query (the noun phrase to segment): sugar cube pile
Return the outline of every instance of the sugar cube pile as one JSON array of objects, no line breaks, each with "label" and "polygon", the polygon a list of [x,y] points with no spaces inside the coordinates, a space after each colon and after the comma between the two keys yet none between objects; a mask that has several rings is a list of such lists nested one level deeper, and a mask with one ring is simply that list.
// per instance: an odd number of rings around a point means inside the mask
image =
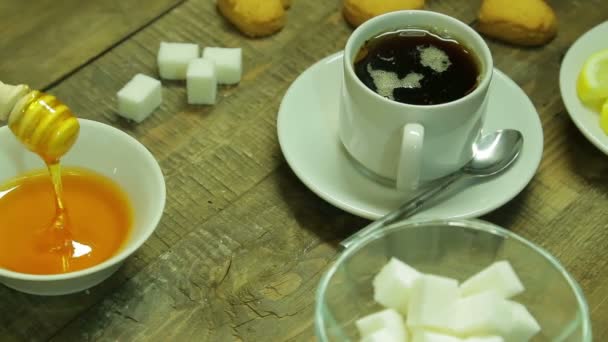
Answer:
[{"label": "sugar cube pile", "polygon": [[418,271],[404,263],[398,260],[393,258],[386,264],[376,276],[373,281],[374,293],[374,300],[378,303],[388,308],[392,308],[404,315],[407,314],[410,295],[414,282],[420,275]]},{"label": "sugar cube pile", "polygon": [[215,63],[210,60],[202,58],[198,58],[191,61],[188,66],[187,73],[187,95],[188,103],[193,104],[215,104],[216,100],[217,86],[217,79],[215,67]]},{"label": "sugar cube pile", "polygon": [[121,116],[139,123],[154,111],[162,103],[161,82],[153,78],[143,74],[136,74],[117,94],[118,112]]},{"label": "sugar cube pile", "polygon": [[159,73],[161,78],[172,80],[181,80],[186,79],[187,68],[191,60],[199,57],[199,48],[198,44],[161,42],[157,58]]},{"label": "sugar cube pile", "polygon": [[458,299],[458,282],[453,279],[432,275],[423,274],[414,283],[411,293],[411,299],[408,307],[407,318],[407,325],[413,328],[435,328],[440,329],[448,326],[451,313],[448,308]]},{"label": "sugar cube pile", "polygon": [[422,330],[415,330],[412,335],[412,342],[462,342],[462,340],[456,337],[440,333],[430,331]]},{"label": "sugar cube pile", "polygon": [[[186,43],[161,42],[157,56],[157,62],[159,74],[162,79],[173,80],[186,80],[187,100],[188,104],[197,104],[212,105],[216,103],[218,84],[234,85],[240,82],[242,75],[242,48],[204,47],[201,58],[201,52],[198,44]],[[128,119],[139,123],[149,116],[162,102],[160,81],[142,74],[138,74],[126,84],[117,94],[118,114]]]},{"label": "sugar cube pile", "polygon": [[491,289],[497,292],[505,298],[509,298],[519,294],[525,290],[522,284],[509,262],[505,261],[500,261],[492,264],[492,265],[460,284],[461,296],[467,296],[485,291]]},{"label": "sugar cube pile", "polygon": [[242,48],[205,47],[201,53],[197,44],[161,42],[157,58],[159,73],[162,79],[177,80],[187,79],[187,96],[189,104],[215,104],[218,84],[234,85],[240,82],[242,75]]},{"label": "sugar cube pile", "polygon": [[201,58],[192,59],[189,63],[186,76],[187,80],[187,89],[188,103],[193,104],[215,104],[217,89],[217,84],[226,84],[230,85],[239,83],[242,75],[242,50],[238,48],[204,47]]},{"label": "sugar cube pile", "polygon": [[387,308],[359,319],[355,323],[362,341],[441,342],[524,342],[528,341],[541,330],[539,324],[525,306],[510,299],[524,291],[524,286],[508,261],[497,261],[459,285],[457,280],[441,276],[423,273],[393,257],[373,279],[374,301]]},{"label": "sugar cube pile", "polygon": [[203,59],[207,59],[213,61],[215,64],[218,83],[223,84],[235,84],[240,82],[242,74],[242,52],[241,48],[231,48],[209,47],[205,47],[202,54]]},{"label": "sugar cube pile", "polygon": [[382,311],[374,313],[356,321],[356,325],[362,336],[366,336],[371,335],[375,332],[385,330],[382,334],[383,337],[389,335],[397,341],[402,341],[407,338],[408,334],[407,333],[402,315],[393,309],[387,309]]},{"label": "sugar cube pile", "polygon": [[390,330],[386,329],[382,329],[375,331],[368,335],[364,338],[363,337],[362,342],[402,342],[402,340],[400,340],[392,334]]}]

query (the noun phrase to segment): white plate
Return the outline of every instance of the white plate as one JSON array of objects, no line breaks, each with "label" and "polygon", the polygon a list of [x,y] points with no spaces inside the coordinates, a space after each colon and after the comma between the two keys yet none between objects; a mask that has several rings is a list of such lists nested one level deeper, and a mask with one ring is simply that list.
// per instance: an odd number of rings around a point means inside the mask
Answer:
[{"label": "white plate", "polygon": [[586,59],[595,52],[608,48],[608,20],[590,30],[579,38],[570,48],[566,54],[562,62],[560,72],[560,89],[562,98],[566,108],[572,120],[587,139],[604,153],[608,154],[608,137],[602,130],[599,125],[599,114],[589,109],[582,104],[577,95],[576,86],[579,73]]},{"label": "white plate", "polygon": [[[361,174],[351,163],[339,140],[337,129],[339,98],[342,74],[342,53],[340,52],[318,62],[309,68],[296,79],[285,94],[279,110],[277,125],[279,142],[283,153],[290,167],[305,185],[328,202],[350,213],[370,219],[376,219],[398,207],[404,200],[404,194],[377,183]],[[487,116],[483,131],[491,131],[502,128],[513,128],[521,131],[524,137],[523,149],[518,160],[502,175],[485,181],[469,184],[433,206],[416,214],[416,218],[463,218],[480,216],[504,204],[520,192],[533,177],[541,159],[543,144],[543,132],[536,110],[524,92],[512,80],[496,69],[490,90]]]}]

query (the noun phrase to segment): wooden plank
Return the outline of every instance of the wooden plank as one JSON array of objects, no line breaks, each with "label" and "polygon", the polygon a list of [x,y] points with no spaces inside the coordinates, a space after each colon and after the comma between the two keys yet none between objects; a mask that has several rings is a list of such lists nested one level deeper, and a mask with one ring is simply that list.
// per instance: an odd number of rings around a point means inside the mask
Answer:
[{"label": "wooden plank", "polygon": [[2,37],[0,44],[0,80],[7,83],[25,83],[37,89],[42,89],[47,87],[113,46],[184,0],[162,0],[146,1],[144,6],[140,1],[133,0],[121,1],[104,0],[100,1],[89,1],[69,0],[59,1],[45,0],[29,1],[5,0],[0,3],[0,18]]},{"label": "wooden plank", "polygon": [[[342,47],[350,31],[341,18],[338,2],[296,1],[286,28],[277,35],[261,40],[246,40],[218,17],[211,1],[190,0],[51,89],[81,115],[120,127],[142,141],[159,158],[168,184],[168,199],[165,215],[155,235],[113,278],[86,293],[58,298],[31,297],[0,287],[0,299],[3,309],[16,315],[0,315],[0,340],[10,340],[142,340],[313,340],[312,314],[316,283],[337,253],[336,243],[367,222],[326,204],[304,187],[282,161],[276,137],[276,114],[281,96],[289,85],[309,64]],[[545,154],[539,173],[525,191],[510,203],[485,217],[531,239],[555,254],[582,285],[589,301],[597,341],[608,340],[608,331],[602,327],[608,312],[608,266],[606,224],[608,160],[582,137],[566,117],[557,86],[560,56],[578,36],[604,19],[608,3],[553,1],[563,25],[557,39],[543,48],[523,49],[491,41],[490,45],[498,66],[523,87],[538,108],[545,132]],[[199,41],[203,45],[243,46],[247,73],[239,86],[221,88],[219,103],[213,107],[186,106],[183,82],[164,82],[164,102],[160,110],[137,127],[115,118],[112,96],[136,71],[156,75],[154,60],[159,40]],[[430,8],[472,23],[478,1],[429,1]]]}]

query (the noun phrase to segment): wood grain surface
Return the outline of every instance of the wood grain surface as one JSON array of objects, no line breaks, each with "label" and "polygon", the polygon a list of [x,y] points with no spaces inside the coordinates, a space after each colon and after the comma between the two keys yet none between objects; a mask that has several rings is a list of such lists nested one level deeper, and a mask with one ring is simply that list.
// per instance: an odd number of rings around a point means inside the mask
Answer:
[{"label": "wood grain surface", "polygon": [[43,89],[61,80],[103,52],[108,50],[134,32],[177,5],[184,0],[147,0],[143,6],[141,1],[133,0],[107,0],[91,1],[69,0],[54,1],[50,0],[21,1],[17,0],[2,0],[0,6],[0,74],[4,83],[25,83],[37,89]]},{"label": "wood grain surface", "polygon": [[[368,222],[326,204],[305,187],[290,170],[281,154],[276,135],[276,117],[282,96],[293,80],[315,61],[342,49],[352,29],[342,20],[339,0],[293,1],[285,29],[271,37],[253,40],[244,37],[218,15],[213,0],[147,1],[144,7],[133,1],[84,2],[57,10],[55,1],[1,2],[0,18],[8,18],[12,26],[3,32],[0,54],[0,79],[46,87],[70,106],[80,116],[119,127],[147,146],[157,158],[165,175],[168,196],[164,216],[155,234],[109,280],[83,293],[58,297],[29,296],[0,286],[0,341],[314,341],[313,316],[316,283],[338,253],[337,243]],[[540,115],[544,131],[544,154],[540,169],[528,187],[512,201],[483,218],[528,238],[556,255],[582,286],[590,306],[595,341],[608,341],[608,196],[608,157],[593,147],[570,121],[558,92],[559,63],[570,45],[583,33],[608,18],[608,1],[551,1],[561,23],[556,40],[541,48],[521,48],[488,40],[496,65],[528,93]],[[159,41],[197,42],[203,46],[243,47],[245,75],[238,86],[221,87],[216,106],[187,106],[184,81],[163,81],[163,104],[150,118],[136,126],[115,116],[115,94],[136,72],[158,77],[155,63]],[[429,0],[426,7],[474,24],[479,1],[454,0]],[[52,23],[56,40],[73,45],[48,57],[40,53],[39,26]],[[54,21],[29,15],[17,20],[5,13],[39,13],[43,8],[71,19]],[[112,4],[129,10],[111,15],[98,8],[113,8]],[[85,23],[107,20],[93,29]],[[121,21],[126,13],[138,18]],[[73,53],[82,48],[86,53]]]}]

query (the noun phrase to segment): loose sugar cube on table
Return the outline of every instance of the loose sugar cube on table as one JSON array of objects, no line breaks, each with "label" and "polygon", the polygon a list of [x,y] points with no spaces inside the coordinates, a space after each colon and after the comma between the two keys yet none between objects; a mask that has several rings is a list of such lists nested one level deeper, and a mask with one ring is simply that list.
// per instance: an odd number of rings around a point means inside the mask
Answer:
[{"label": "loose sugar cube on table", "polygon": [[160,81],[148,76],[141,74],[137,74],[117,93],[118,113],[122,116],[128,119],[133,120],[139,123],[147,117],[161,104],[162,98]]},{"label": "loose sugar cube on table", "polygon": [[361,342],[407,342],[407,339],[403,340],[404,339],[399,339],[397,336],[393,335],[389,329],[381,329],[370,334],[361,339]]},{"label": "loose sugar cube on table", "polygon": [[374,300],[380,304],[388,308],[392,308],[398,311],[403,315],[407,315],[410,293],[415,280],[422,275],[415,269],[393,257],[380,271],[373,280],[374,296]]},{"label": "loose sugar cube on table", "polygon": [[488,291],[479,294],[459,299],[453,306],[450,316],[449,330],[460,336],[479,336],[500,335],[509,330],[512,324],[512,318],[511,307],[507,301],[500,295],[493,291]]},{"label": "loose sugar cube on table", "polygon": [[366,316],[356,321],[355,324],[362,338],[364,338],[372,334],[377,331],[385,330],[400,341],[407,341],[407,331],[402,317],[395,309],[387,309]]},{"label": "loose sugar cube on table", "polygon": [[422,330],[414,330],[412,333],[412,338],[411,342],[463,342],[463,340],[459,338],[452,336],[430,331]]},{"label": "loose sugar cube on table", "polygon": [[230,48],[208,47],[203,48],[203,58],[212,60],[215,64],[218,83],[223,84],[235,84],[240,82],[242,74],[242,52],[241,48]]},{"label": "loose sugar cube on table", "polygon": [[458,284],[457,280],[449,278],[426,274],[424,274],[416,280],[410,294],[409,304],[409,308],[407,316],[407,325],[410,327],[422,327],[445,328],[449,323],[450,309],[458,298]]},{"label": "loose sugar cube on table", "polygon": [[214,62],[207,59],[199,58],[191,61],[188,66],[187,73],[187,98],[189,104],[215,104],[216,100],[217,86],[217,82]]},{"label": "loose sugar cube on table", "polygon": [[197,44],[183,43],[175,43],[161,42],[157,58],[160,77],[164,79],[175,80],[182,80],[186,78],[188,64],[192,60],[199,57],[199,47]]},{"label": "loose sugar cube on table", "polygon": [[503,296],[503,298],[509,298],[518,294],[524,291],[524,287],[514,270],[509,262],[505,261],[500,261],[494,263],[462,283],[460,289],[461,296],[467,296],[486,291],[492,290]]}]

